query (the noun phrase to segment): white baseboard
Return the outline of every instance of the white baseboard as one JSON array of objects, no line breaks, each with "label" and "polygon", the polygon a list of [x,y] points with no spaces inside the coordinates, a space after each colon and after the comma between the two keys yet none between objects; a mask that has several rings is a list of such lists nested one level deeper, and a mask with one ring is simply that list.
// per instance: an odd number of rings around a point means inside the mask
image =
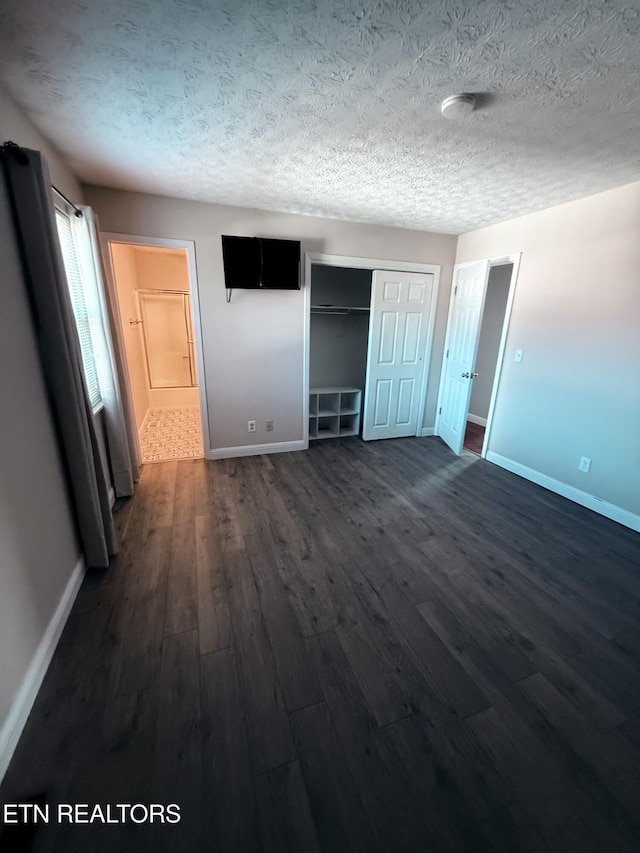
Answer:
[{"label": "white baseboard", "polygon": [[115,497],[115,492],[113,487],[110,487],[108,492],[109,502],[110,508],[112,509],[115,503],[116,498]]},{"label": "white baseboard", "polygon": [[0,783],[6,772],[43,680],[84,577],[86,567],[82,557],[74,568],[59,602],[27,670],[22,683],[12,703],[6,719],[0,728]]},{"label": "white baseboard", "polygon": [[219,448],[208,450],[205,455],[207,459],[215,460],[219,459],[287,452],[303,450],[306,449],[304,440],[295,440],[297,441],[279,442],[266,444]]},{"label": "white baseboard", "polygon": [[426,437],[435,435],[435,427],[423,427],[420,433],[420,437]]},{"label": "white baseboard", "polygon": [[467,421],[472,423],[486,427],[487,423],[487,419],[479,416],[468,413],[467,416]]},{"label": "white baseboard", "polygon": [[486,456],[487,460],[495,464],[566,498],[640,533],[640,516],[555,479],[494,452],[489,451]]},{"label": "white baseboard", "polygon": [[147,421],[151,413],[151,407],[149,407],[138,430],[138,435],[140,436],[145,427],[147,423]]}]

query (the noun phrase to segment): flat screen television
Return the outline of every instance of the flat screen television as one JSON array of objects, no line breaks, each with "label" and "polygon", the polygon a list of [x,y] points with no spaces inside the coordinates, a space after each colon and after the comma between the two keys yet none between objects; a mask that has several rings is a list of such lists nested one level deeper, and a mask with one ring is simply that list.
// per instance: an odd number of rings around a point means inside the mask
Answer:
[{"label": "flat screen television", "polygon": [[225,283],[226,289],[300,290],[300,241],[222,235],[222,243]]}]

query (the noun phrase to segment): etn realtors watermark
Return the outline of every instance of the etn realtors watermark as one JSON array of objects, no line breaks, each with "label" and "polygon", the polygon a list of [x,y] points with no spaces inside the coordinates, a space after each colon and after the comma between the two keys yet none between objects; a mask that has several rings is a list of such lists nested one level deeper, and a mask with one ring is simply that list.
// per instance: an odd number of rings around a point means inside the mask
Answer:
[{"label": "etn realtors watermark", "polygon": [[53,807],[46,804],[27,803],[9,803],[3,805],[2,816],[4,824],[46,824],[50,823],[87,824],[123,824],[127,823],[142,824],[148,823],[163,824],[175,824],[181,822],[180,806],[176,804],[144,804],[140,803],[126,804],[94,804],[78,803],[72,804],[60,803]]}]

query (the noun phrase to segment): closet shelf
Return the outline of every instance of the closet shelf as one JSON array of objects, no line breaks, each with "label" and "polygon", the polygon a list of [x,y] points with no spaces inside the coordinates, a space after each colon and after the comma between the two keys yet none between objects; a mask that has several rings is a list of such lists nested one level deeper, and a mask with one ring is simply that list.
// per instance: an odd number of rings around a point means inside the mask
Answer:
[{"label": "closet shelf", "polygon": [[332,315],[346,316],[350,314],[367,314],[371,311],[369,307],[357,306],[324,305],[311,305],[311,313],[319,314]]},{"label": "closet shelf", "polygon": [[341,436],[358,435],[360,431],[361,389],[353,387],[336,386],[330,387],[311,388],[309,394],[309,439],[333,438]]}]

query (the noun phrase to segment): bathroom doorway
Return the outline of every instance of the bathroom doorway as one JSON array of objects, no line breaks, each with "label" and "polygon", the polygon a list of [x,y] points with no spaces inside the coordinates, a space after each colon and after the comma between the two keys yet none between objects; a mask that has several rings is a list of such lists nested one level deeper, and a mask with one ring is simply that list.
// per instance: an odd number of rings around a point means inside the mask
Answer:
[{"label": "bathroom doorway", "polygon": [[204,456],[202,401],[192,280],[187,248],[168,245],[153,245],[108,235],[107,244],[121,329],[121,343],[126,362],[130,393],[138,436],[141,463],[148,463],[178,459],[200,458]]}]

